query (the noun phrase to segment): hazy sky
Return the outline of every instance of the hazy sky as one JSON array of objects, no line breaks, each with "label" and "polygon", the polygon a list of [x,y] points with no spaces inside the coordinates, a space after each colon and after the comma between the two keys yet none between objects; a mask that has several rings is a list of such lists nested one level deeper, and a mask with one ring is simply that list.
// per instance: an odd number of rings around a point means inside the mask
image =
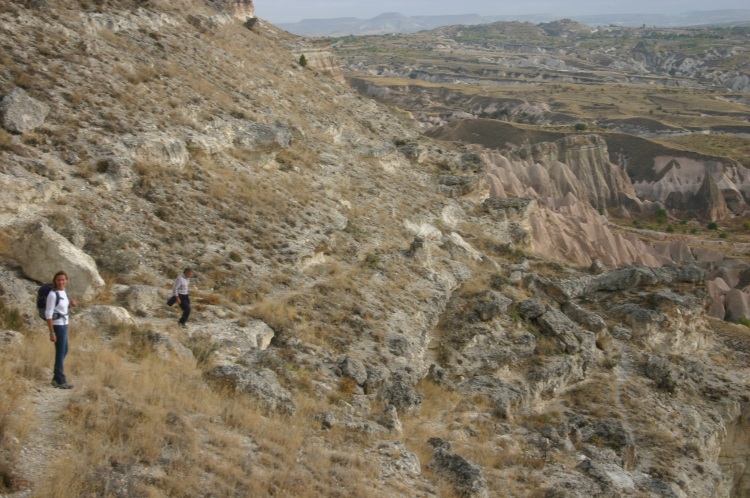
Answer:
[{"label": "hazy sky", "polygon": [[694,0],[631,0],[626,2],[609,0],[527,0],[515,2],[503,2],[496,0],[299,0],[254,0],[256,15],[273,23],[297,22],[303,19],[319,19],[343,17],[356,17],[362,19],[367,19],[386,12],[399,12],[406,15],[440,15],[463,14],[499,15],[537,14],[544,13],[564,15],[586,14],[629,13],[661,14],[668,13],[676,14],[696,10],[748,9],[748,0],[714,0],[710,2]]}]

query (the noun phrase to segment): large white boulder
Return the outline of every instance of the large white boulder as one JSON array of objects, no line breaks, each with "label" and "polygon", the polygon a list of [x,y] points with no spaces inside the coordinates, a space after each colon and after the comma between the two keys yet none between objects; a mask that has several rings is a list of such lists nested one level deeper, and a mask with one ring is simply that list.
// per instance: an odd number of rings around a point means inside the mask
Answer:
[{"label": "large white boulder", "polygon": [[96,264],[92,257],[82,251],[65,238],[43,223],[39,223],[13,244],[14,254],[26,276],[40,282],[50,282],[57,271],[65,271],[68,276],[68,291],[72,299],[78,298],[89,299],[105,284],[98,272]]}]

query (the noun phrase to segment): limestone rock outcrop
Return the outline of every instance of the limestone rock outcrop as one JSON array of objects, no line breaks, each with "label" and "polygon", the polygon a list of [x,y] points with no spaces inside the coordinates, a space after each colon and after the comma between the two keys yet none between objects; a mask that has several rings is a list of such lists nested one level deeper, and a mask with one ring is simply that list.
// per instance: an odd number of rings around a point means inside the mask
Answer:
[{"label": "limestone rock outcrop", "polygon": [[219,365],[206,373],[206,378],[212,381],[228,385],[239,393],[247,394],[258,402],[262,408],[270,412],[276,412],[291,415],[296,411],[296,404],[290,392],[281,386],[274,372],[265,368],[258,371],[251,370],[238,365]]},{"label": "limestone rock outcrop", "polygon": [[306,40],[305,44],[298,44],[295,48],[298,57],[304,55],[308,68],[321,72],[341,84],[345,84],[346,80],[342,71],[339,61],[332,48],[330,42],[322,41]]},{"label": "limestone rock outcrop", "polygon": [[251,18],[255,17],[255,9],[253,0],[208,0],[218,9],[224,11],[236,18],[244,22]]},{"label": "limestone rock outcrop", "polygon": [[88,307],[76,316],[76,322],[87,325],[93,329],[101,330],[105,332],[123,326],[135,326],[136,322],[125,308],[114,306],[97,305]]},{"label": "limestone rock outcrop", "polygon": [[489,497],[486,480],[481,468],[458,454],[451,452],[450,442],[439,438],[431,438],[428,443],[434,448],[432,458],[429,464],[438,473],[445,476],[453,485],[459,496],[470,498],[485,498]]},{"label": "limestone rock outcrop", "polygon": [[93,297],[97,290],[104,286],[104,282],[97,269],[96,263],[92,257],[82,251],[62,236],[43,223],[39,223],[28,231],[26,235],[13,244],[14,253],[24,272],[29,277],[40,282],[49,282],[57,271],[65,271],[68,276],[68,290],[73,298],[80,297],[85,299]]},{"label": "limestone rock outcrop", "polygon": [[46,104],[30,97],[22,88],[16,87],[6,94],[0,102],[0,117],[2,126],[8,131],[16,133],[25,133],[41,126],[45,120],[50,111],[50,107]]}]

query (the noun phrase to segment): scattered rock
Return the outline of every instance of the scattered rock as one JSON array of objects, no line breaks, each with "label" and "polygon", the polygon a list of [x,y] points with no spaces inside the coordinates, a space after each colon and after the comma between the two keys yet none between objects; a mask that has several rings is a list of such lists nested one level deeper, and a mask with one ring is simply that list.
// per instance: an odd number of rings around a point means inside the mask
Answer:
[{"label": "scattered rock", "polygon": [[450,451],[451,447],[449,442],[439,438],[432,438],[427,442],[434,448],[432,458],[429,464],[437,473],[447,478],[452,484],[457,494],[462,497],[471,498],[488,498],[489,494],[486,480],[481,468],[465,458]]},{"label": "scattered rock", "polygon": [[360,360],[347,356],[346,356],[339,365],[342,377],[354,379],[359,386],[364,386],[369,377],[365,365]]},{"label": "scattered rock", "polygon": [[0,102],[0,117],[2,120],[2,126],[7,130],[14,133],[25,133],[43,125],[46,118],[50,111],[49,106],[32,98],[21,88],[15,86]]},{"label": "scattered rock", "polygon": [[274,372],[268,369],[262,369],[256,372],[237,365],[219,365],[206,373],[206,377],[210,380],[232,386],[236,391],[250,396],[256,400],[262,408],[268,411],[291,415],[296,411],[296,404],[290,392],[280,385]]}]

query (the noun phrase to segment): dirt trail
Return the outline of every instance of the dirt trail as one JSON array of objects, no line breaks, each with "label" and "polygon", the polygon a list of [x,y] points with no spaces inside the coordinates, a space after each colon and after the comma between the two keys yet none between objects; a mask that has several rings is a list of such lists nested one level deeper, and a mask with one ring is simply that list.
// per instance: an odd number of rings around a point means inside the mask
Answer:
[{"label": "dirt trail", "polygon": [[60,449],[56,437],[61,415],[73,391],[57,389],[48,384],[38,386],[31,395],[30,404],[34,419],[34,425],[27,437],[18,456],[16,472],[23,482],[29,483],[28,488],[15,493],[0,495],[3,498],[17,498],[29,496],[33,493],[34,487],[40,484],[44,478],[46,470],[52,462],[56,462],[56,456]]}]

